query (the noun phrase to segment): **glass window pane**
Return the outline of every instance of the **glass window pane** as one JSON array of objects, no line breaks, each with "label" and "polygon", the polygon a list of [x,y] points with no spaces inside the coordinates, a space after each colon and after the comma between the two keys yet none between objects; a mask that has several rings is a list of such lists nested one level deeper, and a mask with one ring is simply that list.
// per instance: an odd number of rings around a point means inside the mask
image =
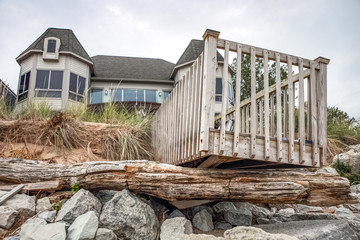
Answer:
[{"label": "glass window pane", "polygon": [[123,89],[124,93],[124,101],[136,101],[136,90],[134,89]]},{"label": "glass window pane", "polygon": [[30,72],[26,73],[26,75],[24,85],[23,91],[27,91],[29,87],[30,73],[32,72]]},{"label": "glass window pane", "polygon": [[21,76],[20,84],[19,89],[19,94],[21,94],[24,90],[22,89],[24,89],[25,75],[25,74]]},{"label": "glass window pane", "polygon": [[37,70],[37,72],[35,88],[46,89],[48,89],[49,73],[49,71],[45,70]]},{"label": "glass window pane", "polygon": [[102,97],[102,95],[103,97],[102,92],[103,94],[102,89],[97,89],[93,88],[92,90],[91,88],[91,104],[103,103],[101,102],[103,102]]},{"label": "glass window pane", "polygon": [[77,99],[77,95],[73,93],[69,92],[69,99],[76,101]]},{"label": "glass window pane", "polygon": [[216,94],[222,94],[222,78],[216,78]]},{"label": "glass window pane", "polygon": [[143,101],[145,101],[144,98],[144,90],[142,89],[137,89],[137,101],[145,102]]},{"label": "glass window pane", "polygon": [[48,40],[48,43],[47,52],[54,53],[55,53],[56,44],[56,40],[50,40],[52,39]]},{"label": "glass window pane", "polygon": [[85,86],[85,78],[84,78],[80,76],[79,77],[78,88],[78,92],[81,96],[82,95],[84,94]]},{"label": "glass window pane", "polygon": [[164,91],[163,94],[164,102],[169,95],[170,95],[170,91]]},{"label": "glass window pane", "polygon": [[28,96],[28,92],[25,92],[25,93],[18,95],[18,100],[19,102],[27,98]]},{"label": "glass window pane", "polygon": [[55,98],[61,98],[61,91],[55,91],[45,90],[47,91],[43,90],[39,90],[38,92],[37,90],[36,97],[40,97]]},{"label": "glass window pane", "polygon": [[71,91],[75,93],[77,92],[77,75],[72,73],[70,73],[70,80],[69,87],[69,91]]},{"label": "glass window pane", "polygon": [[156,90],[146,90],[146,102],[156,102]]},{"label": "glass window pane", "polygon": [[63,73],[63,71],[51,71],[50,87],[48,88],[53,89],[62,89]]},{"label": "glass window pane", "polygon": [[222,96],[221,95],[219,96],[215,96],[215,101],[217,102],[221,102],[222,100]]},{"label": "glass window pane", "polygon": [[122,101],[122,89],[114,89],[112,93],[113,97],[113,101]]}]

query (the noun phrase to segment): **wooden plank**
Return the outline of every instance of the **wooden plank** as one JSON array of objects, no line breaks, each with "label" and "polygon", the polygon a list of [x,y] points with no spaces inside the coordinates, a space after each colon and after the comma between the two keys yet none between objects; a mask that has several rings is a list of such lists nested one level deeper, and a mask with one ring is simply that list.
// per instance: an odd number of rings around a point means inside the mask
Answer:
[{"label": "wooden plank", "polygon": [[238,147],[239,142],[240,124],[240,109],[241,89],[241,72],[242,52],[242,47],[239,43],[237,46],[237,64],[236,81],[235,102],[235,108],[234,129],[234,137],[233,156],[237,156],[238,155],[238,151],[239,145]]},{"label": "wooden plank", "polygon": [[317,134],[318,128],[318,118],[316,102],[316,91],[317,93],[316,85],[315,64],[315,62],[312,62],[310,67],[311,75],[310,73],[311,89],[311,115],[310,119],[311,123],[311,138],[313,146],[313,163],[312,161],[313,166],[315,166],[319,164],[319,159],[318,138],[318,132]]},{"label": "wooden plank", "polygon": [[305,139],[305,118],[304,99],[304,88],[303,69],[303,61],[304,60],[300,59],[298,60],[299,64],[299,137],[300,141],[299,158],[299,164],[303,164],[304,160],[305,144],[306,137]]},{"label": "wooden plank", "polygon": [[259,102],[259,135],[263,135],[263,112],[264,114],[263,105],[263,99],[260,99]]},{"label": "wooden plank", "polygon": [[182,113],[183,95],[183,90],[182,92],[183,86],[183,80],[181,80],[179,84],[179,93],[178,91],[179,96],[178,118],[178,143],[177,156],[177,160],[176,164],[182,163],[181,162],[181,143],[182,139],[181,138],[182,122],[182,118],[183,114]]},{"label": "wooden plank", "polygon": [[264,118],[265,144],[265,148],[264,159],[267,160],[269,159],[270,149],[270,140],[269,111],[269,87],[268,58],[268,53],[265,49],[264,52]]},{"label": "wooden plank", "polygon": [[198,91],[197,112],[197,116],[196,139],[196,156],[200,156],[200,134],[201,129],[200,128],[202,103],[203,96],[202,96],[204,92],[202,88],[203,86],[203,54],[201,54],[199,58],[199,75],[197,89],[198,87]]},{"label": "wooden plank", "polygon": [[283,157],[282,156],[282,118],[281,113],[282,115],[281,106],[281,87],[280,68],[280,54],[276,52],[276,104],[277,120],[277,124],[276,128],[277,134],[277,155],[278,161],[281,161]]},{"label": "wooden plank", "polygon": [[189,138],[190,138],[189,145],[189,159],[192,159],[193,154],[194,150],[194,146],[195,138],[194,140],[195,124],[195,118],[196,98],[196,86],[197,76],[198,64],[198,60],[196,60],[193,65],[194,67],[192,77],[191,87],[191,91],[192,91],[190,103],[191,108],[190,111],[191,115],[190,119]]},{"label": "wooden plank", "polygon": [[255,48],[251,48],[250,62],[251,62],[250,68],[251,72],[251,97],[250,95],[251,101],[251,108],[250,112],[251,118],[250,122],[251,132],[250,130],[251,135],[250,142],[251,146],[250,151],[250,157],[253,158],[255,157],[256,139],[257,122],[256,101],[256,87],[255,58]]},{"label": "wooden plank", "polygon": [[273,92],[270,96],[270,111],[271,109],[270,115],[271,113],[270,129],[271,137],[274,137],[275,133],[275,119],[274,114],[275,116],[274,105],[274,94]]},{"label": "wooden plank", "polygon": [[201,123],[200,126],[201,129],[200,134],[200,151],[207,151],[209,150],[208,146],[209,142],[208,138],[209,136],[209,127],[213,128],[215,118],[214,114],[215,100],[215,87],[216,71],[217,63],[216,59],[217,55],[217,41],[218,33],[217,35],[209,31],[207,31],[204,36],[204,56],[202,90],[203,90],[202,97]]},{"label": "wooden plank", "polygon": [[189,135],[190,127],[190,123],[191,115],[190,117],[191,103],[191,90],[192,92],[191,80],[193,73],[193,66],[191,66],[189,71],[187,73],[187,87],[186,91],[187,95],[186,99],[186,103],[185,116],[186,114],[185,121],[185,134],[184,138],[185,144],[184,161],[187,161],[189,157],[189,153],[190,149],[189,150],[190,142],[190,133]]},{"label": "wooden plank", "polygon": [[246,131],[244,132],[249,133],[250,129],[249,131],[249,117],[250,105],[248,105],[246,106],[245,123]]},{"label": "wooden plank", "polygon": [[245,115],[246,107],[242,107],[241,110],[241,133],[246,133],[245,122]]},{"label": "wooden plank", "polygon": [[327,151],[327,64],[329,63],[320,62],[320,82],[319,80],[320,85],[319,89],[320,93],[320,108],[319,113],[320,111],[319,122],[319,135],[320,143],[322,147],[322,158],[321,165],[325,165],[327,156],[326,157]]},{"label": "wooden plank", "polygon": [[[46,181],[30,183],[22,184],[25,186],[19,191],[22,193],[26,193],[30,191],[54,191],[59,190],[63,187],[62,186],[58,180],[54,180],[56,181]],[[9,191],[17,187],[19,185],[7,185],[3,186],[0,186],[0,191]]]},{"label": "wooden plank", "polygon": [[[227,41],[231,44],[229,50],[235,52],[237,51],[237,44],[241,44],[243,49],[243,54],[251,55],[251,48],[255,48],[256,52],[255,53],[256,57],[263,58],[264,56],[264,51],[268,51],[268,58],[271,60],[276,60],[276,55],[279,54],[279,61],[283,63],[287,63],[287,57],[289,56],[297,60],[294,60],[293,65],[299,66],[298,65],[298,60],[297,62],[298,57],[292,55],[279,52],[249,45],[232,41],[222,39],[218,39],[217,46],[220,49],[224,49],[225,45],[225,41]],[[304,61],[304,67],[309,68],[310,68],[310,62],[313,60],[307,59],[303,59]],[[315,64],[315,69],[319,69],[319,64]]]},{"label": "wooden plank", "polygon": [[20,184],[18,185],[9,192],[4,195],[1,197],[0,198],[0,206],[9,199],[19,192],[25,185],[24,184]]},{"label": "wooden plank", "polygon": [[288,121],[289,121],[288,116],[288,103],[289,105],[288,96],[288,87],[285,87],[283,90],[283,115],[284,133],[284,137],[288,138],[288,128],[289,130]]},{"label": "wooden plank", "polygon": [[294,84],[292,78],[292,59],[290,56],[288,59],[288,81],[289,101],[289,124],[288,122],[289,128],[289,132],[288,136],[289,142],[289,163],[292,163],[294,160],[294,141],[295,125],[295,121],[294,116],[295,118],[294,107],[295,107],[294,102]]},{"label": "wooden plank", "polygon": [[212,155],[209,157],[196,168],[208,168],[212,166],[218,162],[219,158],[220,157],[216,155]]},{"label": "wooden plank", "polygon": [[311,84],[310,77],[308,77],[307,80],[307,114],[306,131],[307,139],[310,140],[311,140]]},{"label": "wooden plank", "polygon": [[221,119],[221,126],[220,143],[220,147],[219,154],[221,155],[224,150],[225,144],[226,118],[226,114],[228,102],[228,68],[229,48],[229,43],[225,43],[224,61],[222,77],[222,98]]}]

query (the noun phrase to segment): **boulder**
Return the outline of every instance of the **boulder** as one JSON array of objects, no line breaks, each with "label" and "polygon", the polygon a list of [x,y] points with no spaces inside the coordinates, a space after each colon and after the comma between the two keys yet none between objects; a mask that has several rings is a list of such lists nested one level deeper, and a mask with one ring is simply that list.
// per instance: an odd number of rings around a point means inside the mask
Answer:
[{"label": "boulder", "polygon": [[[20,215],[25,215],[23,216],[31,217],[35,215],[35,209],[36,205],[35,196],[29,196],[25,194],[17,194],[12,197],[2,204],[2,206],[7,206],[19,212]],[[4,191],[0,191],[0,197],[6,194],[8,192]]]},{"label": "boulder", "polygon": [[269,217],[271,213],[268,209],[261,207],[260,207],[256,205],[244,202],[234,202],[234,206],[235,205],[237,209],[247,210],[251,211],[254,217],[257,218],[265,218]]},{"label": "boulder", "polygon": [[212,235],[202,234],[192,234],[188,235],[186,234],[182,234],[170,239],[173,240],[225,240],[225,238],[221,237],[217,237]]},{"label": "boulder", "polygon": [[90,240],[94,239],[96,232],[98,228],[98,219],[95,212],[94,211],[90,211],[77,217],[73,223],[71,225],[68,230],[67,240]]},{"label": "boulder", "polygon": [[36,205],[36,213],[38,213],[49,210],[52,208],[52,203],[51,205],[49,198],[47,197],[43,197],[45,198],[38,199]]},{"label": "boulder", "polygon": [[224,219],[229,223],[232,225],[239,226],[250,226],[252,223],[252,213],[248,210],[228,210],[224,211]]},{"label": "boulder", "polygon": [[104,205],[100,218],[101,227],[113,230],[116,235],[120,238],[139,240],[142,239],[155,239],[157,234],[159,223],[154,211],[150,206],[142,201],[126,189],[125,189],[120,192],[116,193],[113,198]]},{"label": "boulder", "polygon": [[353,145],[348,147],[349,150],[347,152],[336,155],[333,159],[333,164],[337,162],[338,161],[345,164],[349,165],[351,169],[351,173],[358,173],[360,170],[360,144],[356,145]]},{"label": "boulder", "polygon": [[44,211],[38,214],[37,217],[38,218],[44,219],[47,223],[53,223],[55,220],[56,214],[56,210],[51,210],[53,211]]},{"label": "boulder", "polygon": [[345,207],[349,209],[354,213],[355,211],[355,213],[359,213],[360,211],[360,203],[356,203],[358,204],[344,204],[344,208]]},{"label": "boulder", "polygon": [[217,222],[215,225],[215,229],[220,229],[227,230],[232,228],[234,227],[230,224],[226,222]]},{"label": "boulder", "polygon": [[25,238],[21,237],[21,240],[27,240],[25,239],[32,240],[65,240],[66,238],[66,234],[65,225],[64,223],[56,222],[58,223],[53,223],[45,225],[38,225],[30,236],[26,236]]},{"label": "boulder", "polygon": [[182,212],[177,209],[173,211],[167,218],[168,219],[177,217],[181,217],[186,218],[186,217]]},{"label": "boulder", "polygon": [[6,240],[20,240],[20,236],[18,234],[16,235],[5,238],[3,239]]},{"label": "boulder", "polygon": [[230,210],[237,210],[236,206],[232,202],[224,201],[225,202],[220,202],[214,205],[213,208],[216,213],[220,213]]},{"label": "boulder", "polygon": [[192,220],[193,226],[202,231],[210,231],[214,229],[214,227],[211,214],[205,209],[202,209],[202,210],[195,214],[195,215]]},{"label": "boulder", "polygon": [[339,206],[339,207],[335,209],[335,216],[339,219],[344,219],[349,220],[356,219],[356,217],[352,211],[346,208],[342,205]]},{"label": "boulder", "polygon": [[31,218],[27,220],[21,227],[19,235],[22,240],[32,240],[32,237],[36,229],[41,225],[46,225],[47,223],[44,219],[38,218]]},{"label": "boulder", "polygon": [[293,206],[296,212],[299,213],[323,213],[323,209],[321,207],[317,207],[309,206],[301,204],[294,204]]},{"label": "boulder", "polygon": [[354,193],[355,193],[359,194],[360,192],[360,184],[358,184],[350,186],[351,191]]},{"label": "boulder", "polygon": [[298,240],[298,238],[294,237],[284,234],[271,234],[266,232],[261,229],[253,227],[235,227],[235,228],[225,231],[224,235],[225,239],[234,240],[240,239],[243,240],[251,240],[255,239],[268,240]]},{"label": "boulder", "polygon": [[18,211],[15,210],[7,206],[0,206],[0,228],[9,229],[13,226],[14,223],[16,218],[18,215]]},{"label": "boulder", "polygon": [[360,220],[358,219],[352,219],[354,220],[349,220],[347,221],[349,225],[354,231],[359,239],[360,239]]},{"label": "boulder", "polygon": [[175,217],[173,218],[167,219],[163,222],[161,226],[160,239],[163,240],[174,239],[178,236],[182,234],[191,234],[193,231],[192,225],[190,221],[185,218],[181,217]]},{"label": "boulder", "polygon": [[102,206],[100,200],[97,198],[90,192],[84,189],[81,189],[75,194],[67,201],[63,204],[60,210],[56,219],[56,223],[58,221],[65,221],[71,223],[79,216],[89,211],[94,211],[97,216],[99,216],[101,209]]},{"label": "boulder", "polygon": [[98,229],[95,236],[95,240],[116,240],[118,239],[114,232],[111,230],[103,228],[98,228]]},{"label": "boulder", "polygon": [[321,173],[327,173],[337,175],[339,175],[337,171],[332,167],[325,167],[323,168],[322,168],[318,170],[315,172],[316,174]]},{"label": "boulder", "polygon": [[112,199],[112,198],[117,192],[118,191],[110,190],[100,190],[96,196],[101,202],[103,206],[106,202],[107,202]]},{"label": "boulder", "polygon": [[155,214],[159,217],[163,215],[167,210],[168,212],[168,208],[163,204],[153,198],[151,198],[148,202],[148,203],[152,208],[155,212]]},{"label": "boulder", "polygon": [[191,209],[192,213],[192,216],[194,216],[199,212],[202,210],[206,210],[212,217],[213,218],[215,218],[215,214],[212,208],[208,206],[200,205],[201,206],[196,206]]}]

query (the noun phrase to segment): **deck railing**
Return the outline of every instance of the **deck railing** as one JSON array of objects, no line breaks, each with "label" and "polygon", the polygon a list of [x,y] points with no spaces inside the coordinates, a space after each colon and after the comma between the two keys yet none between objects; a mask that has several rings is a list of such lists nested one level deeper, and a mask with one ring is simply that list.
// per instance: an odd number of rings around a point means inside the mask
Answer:
[{"label": "deck railing", "polygon": [[[310,166],[321,166],[326,158],[326,148],[327,136],[326,132],[327,106],[327,69],[328,59],[320,57],[314,60],[306,59],[278,52],[218,38],[219,32],[207,30],[204,35],[205,46],[203,54],[196,60],[156,114],[153,121],[153,144],[158,160],[174,164],[181,164],[204,156],[211,155],[230,157],[234,159],[250,159]],[[222,78],[223,84],[221,113],[215,118],[215,85],[217,61],[216,57],[218,48],[224,51],[224,62]],[[251,84],[251,97],[241,102],[241,62],[243,53],[250,56]],[[235,79],[235,101],[234,106],[229,106],[227,99],[228,68],[230,52],[235,52],[237,59],[237,70]],[[257,84],[256,75],[256,58],[261,58],[263,62],[264,89],[256,93]],[[275,84],[269,87],[269,64],[271,60],[275,63],[276,75]],[[281,65],[287,66],[288,78],[282,80],[280,74]],[[214,122],[218,121],[219,129],[214,129]]]}]

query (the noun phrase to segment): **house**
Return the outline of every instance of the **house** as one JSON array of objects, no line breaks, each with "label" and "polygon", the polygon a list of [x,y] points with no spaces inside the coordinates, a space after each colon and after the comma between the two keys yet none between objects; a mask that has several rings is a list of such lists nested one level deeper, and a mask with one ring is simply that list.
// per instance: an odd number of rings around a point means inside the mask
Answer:
[{"label": "house", "polygon": [[10,108],[11,109],[15,106],[16,98],[16,94],[11,90],[7,84],[0,79],[0,102],[4,102],[6,106]]},{"label": "house", "polygon": [[[16,109],[20,110],[27,107],[28,103],[32,102],[37,103],[45,101],[53,110],[60,111],[64,110],[69,106],[80,104],[101,104],[109,102],[121,102],[133,105],[158,107],[166,98],[195,60],[204,51],[204,40],[192,40],[176,64],[160,59],[101,55],[90,57],[71,29],[49,28],[25,50],[16,58],[20,68]],[[218,53],[217,86],[216,90],[217,96],[217,101],[221,102],[221,82],[223,57]],[[233,97],[231,83],[229,82],[229,100]],[[229,77],[233,73],[229,67]],[[221,104],[217,105],[218,113]]]}]

